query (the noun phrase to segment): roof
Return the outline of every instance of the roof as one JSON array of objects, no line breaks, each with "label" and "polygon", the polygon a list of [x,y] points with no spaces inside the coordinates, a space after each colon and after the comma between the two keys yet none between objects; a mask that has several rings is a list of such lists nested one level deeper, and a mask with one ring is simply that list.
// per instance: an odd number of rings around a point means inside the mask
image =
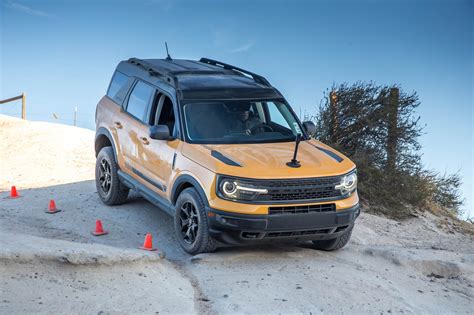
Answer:
[{"label": "roof", "polygon": [[118,67],[126,72],[139,77],[154,77],[159,79],[172,86],[182,94],[183,98],[197,98],[202,99],[212,95],[212,98],[241,98],[240,96],[247,98],[252,98],[252,93],[258,98],[272,98],[281,97],[278,91],[272,87],[264,77],[243,69],[217,61],[205,58],[198,61],[179,59],[144,59],[130,58],[129,60],[121,62]]}]

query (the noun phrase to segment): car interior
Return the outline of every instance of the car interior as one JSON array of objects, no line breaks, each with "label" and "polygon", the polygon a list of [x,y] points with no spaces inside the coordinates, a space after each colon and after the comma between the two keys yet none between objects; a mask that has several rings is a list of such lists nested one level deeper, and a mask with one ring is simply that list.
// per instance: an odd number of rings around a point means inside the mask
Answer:
[{"label": "car interior", "polygon": [[213,139],[239,137],[257,137],[262,138],[293,134],[286,121],[280,122],[272,121],[266,102],[234,101],[236,102],[223,102],[201,103],[187,104],[184,106],[186,125],[188,130],[188,134],[191,139]]}]

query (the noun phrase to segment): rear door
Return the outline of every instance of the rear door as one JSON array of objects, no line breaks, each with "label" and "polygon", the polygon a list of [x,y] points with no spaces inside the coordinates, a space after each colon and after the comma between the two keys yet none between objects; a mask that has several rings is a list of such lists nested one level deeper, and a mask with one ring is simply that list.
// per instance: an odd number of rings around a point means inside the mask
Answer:
[{"label": "rear door", "polygon": [[113,76],[106,95],[100,100],[96,113],[96,123],[97,129],[104,128],[110,131],[115,147],[117,155],[117,162],[122,170],[124,166],[123,151],[121,144],[125,135],[123,131],[123,117],[124,115],[122,107],[128,93],[135,80],[133,77],[130,77],[121,72],[116,71]]}]

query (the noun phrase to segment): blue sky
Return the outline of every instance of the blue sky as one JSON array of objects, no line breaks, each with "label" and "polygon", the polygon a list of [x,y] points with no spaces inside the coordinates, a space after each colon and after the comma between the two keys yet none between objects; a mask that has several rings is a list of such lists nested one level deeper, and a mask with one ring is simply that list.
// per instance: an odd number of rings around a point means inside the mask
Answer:
[{"label": "blue sky", "polygon": [[[7,98],[27,91],[27,114],[29,119],[54,121],[71,124],[74,107],[78,107],[79,126],[94,128],[93,117],[96,103],[105,92],[112,72],[119,61],[133,56],[142,58],[165,57],[163,42],[168,41],[172,57],[196,59],[204,56],[235,64],[266,76],[272,84],[279,88],[297,112],[315,113],[324,92],[335,82],[374,81],[379,84],[400,84],[405,91],[418,91],[422,104],[418,112],[427,126],[421,139],[426,167],[448,172],[460,171],[464,180],[463,192],[467,200],[466,209],[472,217],[473,175],[473,25],[473,1],[202,1],[141,0],[131,1],[60,1],[1,0],[0,63],[0,98]],[[0,113],[20,115],[19,103],[1,106]],[[60,119],[54,120],[53,113]]]}]

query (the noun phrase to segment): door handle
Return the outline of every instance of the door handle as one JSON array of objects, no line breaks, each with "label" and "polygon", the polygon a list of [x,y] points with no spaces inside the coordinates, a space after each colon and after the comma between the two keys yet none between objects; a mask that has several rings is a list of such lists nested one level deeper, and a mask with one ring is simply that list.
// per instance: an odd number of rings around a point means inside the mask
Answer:
[{"label": "door handle", "polygon": [[114,123],[116,127],[116,128],[121,129],[122,129],[122,124],[119,122],[118,121],[114,122]]},{"label": "door handle", "polygon": [[145,137],[140,137],[140,141],[141,140],[143,144],[148,145],[149,143],[148,139]]}]

